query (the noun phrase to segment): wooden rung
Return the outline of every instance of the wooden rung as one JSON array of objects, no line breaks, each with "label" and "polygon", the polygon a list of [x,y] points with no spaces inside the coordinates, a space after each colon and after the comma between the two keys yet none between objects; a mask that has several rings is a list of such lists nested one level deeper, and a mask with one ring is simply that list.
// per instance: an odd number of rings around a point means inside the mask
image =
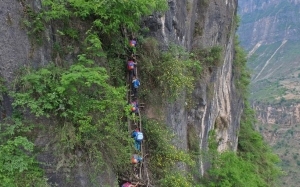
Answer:
[{"label": "wooden rung", "polygon": [[138,183],[138,185],[143,186],[147,185],[145,184],[140,182],[130,182],[134,185],[136,185]]}]

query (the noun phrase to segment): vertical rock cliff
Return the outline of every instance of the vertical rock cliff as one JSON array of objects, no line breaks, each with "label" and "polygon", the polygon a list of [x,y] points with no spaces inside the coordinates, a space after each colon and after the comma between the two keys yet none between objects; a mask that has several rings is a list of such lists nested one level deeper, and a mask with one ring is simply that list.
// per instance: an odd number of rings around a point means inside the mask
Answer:
[{"label": "vertical rock cliff", "polygon": [[284,171],[289,174],[282,177],[280,184],[282,185],[295,186],[299,183],[298,175],[299,175],[298,169],[297,169],[300,163],[299,158],[299,152],[300,114],[300,108],[299,103],[295,102],[287,104],[287,103],[270,104],[255,102],[252,107],[256,110],[258,122],[257,126],[259,130],[268,144],[271,145],[275,153],[279,155],[282,161],[281,165]]},{"label": "vertical rock cliff", "polygon": [[237,135],[243,103],[241,99],[238,95],[234,83],[234,75],[232,69],[233,64],[235,27],[234,23],[234,19],[236,15],[237,5],[237,0],[221,1],[169,1],[170,10],[164,15],[158,15],[152,16],[145,21],[151,30],[151,35],[157,37],[166,45],[170,42],[179,44],[185,47],[190,51],[216,46],[220,46],[223,50],[222,55],[222,62],[220,66],[216,67],[204,68],[203,76],[198,81],[192,97],[191,106],[187,106],[188,98],[184,95],[174,103],[167,106],[165,114],[167,123],[176,133],[181,141],[177,144],[186,150],[188,146],[188,133],[190,128],[196,130],[200,149],[207,150],[208,142],[208,134],[211,129],[217,132],[218,145],[218,150],[222,151],[227,149],[236,150],[237,146]]},{"label": "vertical rock cliff", "polygon": [[[25,5],[22,1],[15,1],[3,0],[0,4],[0,21],[1,25],[0,28],[1,33],[0,40],[0,63],[1,61],[0,76],[8,83],[6,86],[10,87],[13,80],[16,76],[16,70],[17,70],[26,65],[31,65],[35,67],[39,66],[43,66],[51,60],[51,48],[49,44],[50,40],[49,36],[47,41],[45,40],[45,46],[35,46],[31,43],[29,38],[25,27],[23,21],[24,21]],[[7,115],[11,115],[11,108],[9,99],[5,93],[3,96],[4,100],[2,100],[2,115],[0,118]],[[38,7],[39,4],[38,1],[32,1],[31,3],[33,7]]]},{"label": "vertical rock cliff", "polygon": [[[163,118],[178,136],[179,141],[174,144],[188,151],[189,147],[188,137],[195,131],[199,149],[206,150],[208,146],[209,132],[213,129],[216,133],[216,139],[218,143],[218,151],[237,150],[238,132],[240,119],[243,108],[243,102],[235,86],[235,78],[233,70],[234,44],[235,32],[236,26],[234,21],[237,9],[237,0],[226,0],[222,1],[218,0],[168,0],[169,9],[164,15],[158,14],[154,14],[144,19],[142,23],[150,29],[149,35],[153,36],[159,40],[164,48],[172,42],[181,45],[189,51],[214,47],[220,47],[222,50],[220,65],[204,67],[200,78],[197,82],[191,98],[188,98],[184,92],[175,102],[167,104],[163,109]],[[51,46],[54,41],[52,37],[47,37],[44,46],[33,46],[25,30],[22,26],[22,18],[24,15],[24,1],[20,1],[2,0],[0,6],[0,18],[1,24],[0,29],[1,33],[0,40],[0,60],[2,66],[0,70],[1,75],[9,84],[15,75],[12,73],[25,64],[30,64],[33,66],[42,66],[47,62],[51,60]],[[47,163],[46,172],[52,182],[56,183],[60,186],[66,185],[61,179],[65,177],[58,176],[69,172],[69,168],[63,168],[61,172],[55,172],[54,159],[50,149],[48,152],[43,153],[39,158]],[[88,166],[80,165],[72,171],[74,186],[90,186],[85,173],[88,169]],[[114,176],[108,168],[104,173],[103,180],[98,182],[102,184],[107,184],[113,186]],[[53,134],[42,132],[35,142],[41,146],[45,146]],[[203,162],[198,170],[203,174],[207,166]],[[40,6],[38,1],[33,1],[31,5],[38,10]],[[2,104],[2,108],[9,107],[9,104],[3,105],[3,103],[10,103],[5,96]],[[50,26],[46,32],[46,36],[51,32]],[[80,157],[80,151],[75,154]],[[6,112],[11,109],[2,109]]]}]

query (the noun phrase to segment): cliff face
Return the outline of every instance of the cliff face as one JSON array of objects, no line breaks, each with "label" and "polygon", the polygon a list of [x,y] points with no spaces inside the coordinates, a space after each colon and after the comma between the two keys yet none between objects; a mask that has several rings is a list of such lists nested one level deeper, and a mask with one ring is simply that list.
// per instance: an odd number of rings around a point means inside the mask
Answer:
[{"label": "cliff face", "polygon": [[151,16],[150,28],[152,28],[151,35],[157,37],[166,44],[171,41],[184,46],[191,51],[197,48],[205,48],[215,46],[221,46],[223,50],[222,66],[205,69],[202,78],[198,81],[192,97],[192,107],[186,106],[188,98],[184,95],[173,104],[169,104],[166,109],[166,120],[168,125],[172,127],[180,139],[179,146],[186,149],[188,144],[187,138],[189,129],[196,129],[198,135],[199,147],[204,150],[207,148],[209,131],[215,129],[217,133],[217,138],[219,145],[219,151],[228,149],[235,150],[237,146],[237,134],[242,108],[242,100],[237,96],[233,78],[232,67],[234,48],[233,40],[235,32],[233,22],[237,6],[237,1],[233,0],[225,1],[210,1],[209,3],[205,1],[169,1],[170,10],[163,16]]},{"label": "cliff face", "polygon": [[[16,71],[25,65],[31,65],[35,67],[44,65],[51,60],[51,53],[49,33],[48,32],[44,33],[48,36],[48,40],[45,41],[43,46],[36,46],[32,45],[29,38],[26,30],[24,26],[23,21],[25,5],[17,1],[3,0],[0,4],[0,22],[1,24],[0,29],[1,33],[0,40],[0,60],[1,64],[0,71],[0,76],[9,84],[5,86],[10,87],[12,81],[16,76]],[[11,101],[5,93],[3,97],[1,110],[2,114],[0,117],[0,119],[7,115],[11,115]],[[40,6],[39,1],[31,1],[31,5],[36,8]]]},{"label": "cliff face", "polygon": [[[25,5],[17,1],[3,0],[0,5],[1,11],[0,9],[1,37],[0,52],[1,70],[0,68],[1,76],[10,82],[15,75],[13,75],[16,69],[20,68],[24,65],[42,66],[52,59],[50,57],[51,53],[49,43],[51,41],[48,33],[46,31],[46,36],[48,37],[43,46],[36,46],[32,45],[29,38],[26,30],[24,26],[23,20]],[[36,8],[40,7],[39,1],[31,1],[32,6]]]},{"label": "cliff face", "polygon": [[[214,0],[209,1],[203,0],[169,0],[169,11],[164,15],[155,14],[144,19],[144,24],[150,28],[150,35],[155,37],[166,46],[170,41],[183,46],[190,51],[199,48],[207,48],[215,46],[219,46],[223,49],[222,54],[222,61],[221,65],[204,69],[203,74],[197,82],[195,90],[193,92],[191,102],[184,94],[172,104],[168,104],[164,109],[164,118],[166,122],[174,131],[177,134],[180,141],[175,143],[181,148],[188,149],[188,137],[191,129],[196,131],[199,148],[204,150],[207,149],[210,130],[215,130],[218,143],[218,150],[222,151],[227,149],[236,150],[237,146],[237,135],[239,127],[239,123],[243,105],[242,99],[238,96],[234,83],[234,79],[232,67],[234,51],[234,37],[235,33],[234,22],[237,6],[237,0],[228,0],[224,1]],[[49,45],[53,42],[50,36],[42,47],[32,46],[26,32],[20,25],[23,14],[24,5],[16,1],[4,0],[0,5],[1,34],[0,39],[0,58],[2,66],[0,70],[1,75],[9,82],[14,78],[13,72],[24,64],[31,64],[35,66],[41,66],[51,59],[50,56],[51,53]],[[54,156],[50,154],[51,150],[39,156],[39,159],[48,163],[46,171],[51,180],[61,185],[65,185],[55,170]],[[86,173],[88,166],[80,165],[73,172],[74,186],[88,186]],[[53,134],[45,132],[41,132],[35,143],[41,146],[46,146]],[[114,177],[108,170],[100,183],[113,185]],[[32,1],[32,6],[38,9],[40,6],[38,1]],[[203,173],[205,170],[205,164],[201,164],[199,170]],[[64,168],[61,174],[68,172],[68,168]],[[46,31],[51,33],[51,28]],[[76,154],[80,157],[80,152]]]},{"label": "cliff face", "polygon": [[[277,104],[279,105],[263,105],[258,103],[254,103],[256,104],[252,104],[257,112],[257,117],[259,121],[259,123],[264,124],[266,124],[264,126],[269,130],[263,130],[261,131],[263,134],[266,140],[273,146],[278,142],[278,139],[283,138],[285,133],[290,130],[296,127],[300,122],[300,104],[295,103],[288,106]],[[300,130],[293,130],[293,131],[295,138],[298,137],[299,131]]]},{"label": "cliff face", "polygon": [[300,104],[296,103],[287,104],[274,104],[270,105],[263,103],[253,103],[253,108],[256,110],[258,122],[258,127],[266,142],[270,144],[276,153],[281,159],[281,166],[288,175],[282,177],[280,184],[290,186],[297,186],[300,181],[298,177],[299,175],[299,171],[298,169],[300,161],[299,160],[299,153],[300,117]]}]

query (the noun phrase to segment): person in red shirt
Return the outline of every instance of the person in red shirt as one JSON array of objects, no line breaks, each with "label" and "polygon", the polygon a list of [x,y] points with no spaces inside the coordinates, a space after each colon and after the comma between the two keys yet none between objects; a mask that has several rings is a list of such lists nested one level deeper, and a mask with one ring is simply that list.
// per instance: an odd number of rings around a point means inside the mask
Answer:
[{"label": "person in red shirt", "polygon": [[129,73],[130,79],[131,81],[133,77],[136,76],[135,69],[137,64],[134,60],[133,58],[129,58],[128,62],[127,63],[127,68]]},{"label": "person in red shirt", "polygon": [[137,187],[139,183],[138,183],[134,185],[132,183],[128,182],[125,183],[121,186],[124,187]]}]

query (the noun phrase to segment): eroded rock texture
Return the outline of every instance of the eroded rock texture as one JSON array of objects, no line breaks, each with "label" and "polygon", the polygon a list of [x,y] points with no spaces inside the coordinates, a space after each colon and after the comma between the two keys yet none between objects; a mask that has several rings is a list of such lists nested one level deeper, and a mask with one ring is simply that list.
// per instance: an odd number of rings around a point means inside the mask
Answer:
[{"label": "eroded rock texture", "polygon": [[[172,128],[177,135],[179,140],[175,145],[188,150],[188,136],[191,130],[196,132],[196,137],[198,141],[198,145],[200,149],[207,149],[209,131],[215,129],[218,143],[219,143],[218,150],[222,151],[227,149],[236,150],[237,144],[237,135],[243,103],[236,91],[234,84],[234,76],[232,68],[233,64],[234,46],[233,40],[235,35],[234,20],[237,8],[237,0],[168,0],[169,8],[166,14],[154,14],[144,19],[143,24],[149,27],[150,31],[149,35],[156,37],[165,47],[171,42],[184,46],[187,50],[191,51],[198,48],[207,48],[215,46],[220,46],[223,50],[221,65],[213,67],[206,68],[198,81],[190,103],[184,93],[175,103],[165,106],[163,117],[168,125]],[[46,43],[42,46],[33,46],[25,30],[22,26],[22,16],[24,16],[24,8],[23,1],[1,0],[0,5],[0,19],[1,23],[0,28],[1,33],[0,38],[0,58],[1,66],[0,73],[6,80],[11,81],[14,77],[13,72],[24,64],[31,64],[34,66],[41,66],[50,61],[51,51],[50,51],[53,40],[50,26],[46,32]],[[38,157],[43,161],[47,162],[46,171],[51,182],[56,183],[60,186],[67,185],[64,181],[69,178],[65,174],[69,172],[69,168],[61,168],[59,173],[56,169],[57,164],[51,149]],[[88,166],[83,164],[73,169],[71,178],[75,182],[68,185],[77,186],[91,186],[87,176]],[[53,134],[45,132],[41,132],[36,141],[36,145],[56,147],[48,144]],[[100,183],[113,186],[114,176],[107,168],[100,182]],[[39,10],[39,1],[32,1],[32,6]],[[198,170],[203,173],[206,167],[203,162]],[[80,151],[75,154],[80,155]],[[179,167],[185,167],[180,164]]]},{"label": "eroded rock texture", "polygon": [[202,77],[198,82],[194,92],[191,106],[187,106],[187,99],[184,95],[173,104],[168,105],[166,109],[166,118],[167,124],[173,128],[181,141],[176,143],[182,148],[187,149],[188,145],[187,137],[190,128],[196,130],[198,135],[199,145],[200,149],[206,149],[208,144],[208,135],[209,131],[215,129],[217,133],[217,140],[219,144],[218,150],[221,151],[228,149],[235,150],[237,146],[237,134],[239,127],[239,123],[243,104],[236,91],[232,69],[234,46],[233,41],[235,30],[233,21],[236,13],[237,1],[233,0],[223,1],[209,1],[211,2],[191,0],[189,1],[174,0],[169,2],[170,10],[164,15],[154,15],[145,20],[145,24],[149,26],[151,30],[151,35],[156,37],[166,45],[170,42],[178,43],[191,51],[198,48],[208,48],[214,46],[221,46],[223,49],[222,65],[205,70]]}]

